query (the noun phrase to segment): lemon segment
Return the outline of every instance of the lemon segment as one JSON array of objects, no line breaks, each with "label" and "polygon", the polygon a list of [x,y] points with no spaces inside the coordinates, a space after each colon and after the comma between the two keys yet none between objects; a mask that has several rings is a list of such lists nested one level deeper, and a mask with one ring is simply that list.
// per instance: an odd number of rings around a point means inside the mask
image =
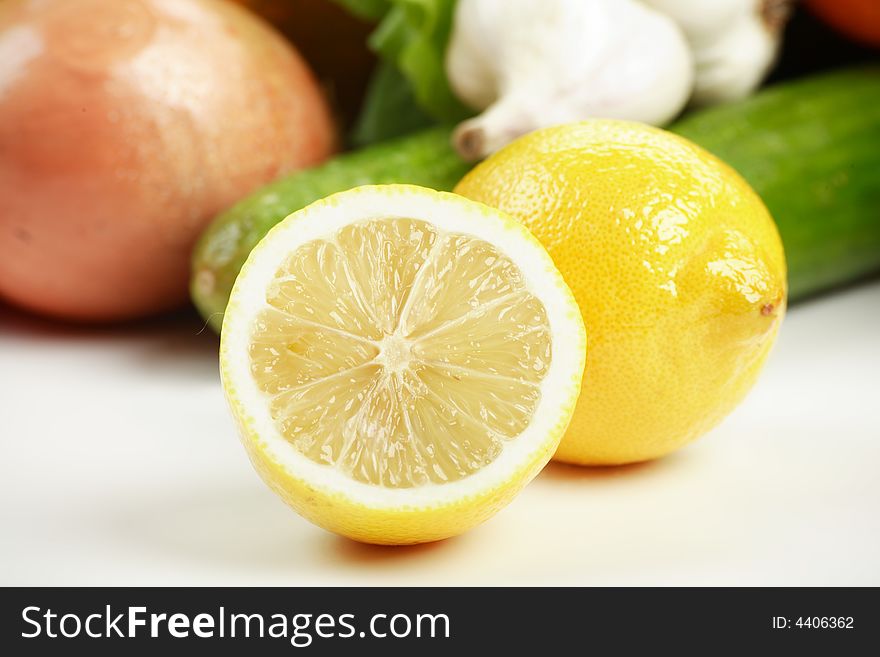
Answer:
[{"label": "lemon segment", "polygon": [[508,501],[546,463],[561,438],[576,401],[584,361],[585,337],[578,307],[546,252],[520,224],[500,213],[459,197],[410,186],[363,187],[330,197],[291,216],[272,231],[254,251],[235,285],[222,332],[221,365],[225,389],[252,460],[269,484],[306,517],[333,531],[370,542],[409,543],[452,536],[485,519]]}]

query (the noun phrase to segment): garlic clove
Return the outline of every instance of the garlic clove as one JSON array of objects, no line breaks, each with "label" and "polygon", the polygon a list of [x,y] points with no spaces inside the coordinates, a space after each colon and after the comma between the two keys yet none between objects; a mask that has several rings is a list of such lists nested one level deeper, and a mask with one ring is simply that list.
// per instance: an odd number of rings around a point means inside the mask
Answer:
[{"label": "garlic clove", "polygon": [[492,105],[481,115],[462,122],[453,132],[453,143],[460,156],[467,161],[475,161],[499,150],[512,141],[529,131],[529,127],[538,123],[538,119],[529,110],[527,104],[513,95]]},{"label": "garlic clove", "polygon": [[590,118],[620,118],[664,125],[678,114],[690,96],[693,83],[693,60],[683,33],[671,19],[634,0],[472,0],[459,0],[445,66],[455,95],[472,108],[486,111],[460,125],[453,138],[461,155],[472,160],[487,156],[521,135],[538,128]]},{"label": "garlic clove", "polygon": [[742,98],[753,92],[764,79],[776,60],[781,43],[783,29],[789,18],[793,0],[714,0],[710,3],[703,0],[641,0],[646,4],[664,13],[677,22],[684,32],[693,51],[696,65],[696,76],[691,104],[701,106],[723,103]]},{"label": "garlic clove", "polygon": [[775,60],[779,41],[759,23],[748,16],[743,16],[720,35],[715,42],[695,52],[697,74],[691,103],[696,106],[707,106],[736,100],[750,95],[762,82]]}]

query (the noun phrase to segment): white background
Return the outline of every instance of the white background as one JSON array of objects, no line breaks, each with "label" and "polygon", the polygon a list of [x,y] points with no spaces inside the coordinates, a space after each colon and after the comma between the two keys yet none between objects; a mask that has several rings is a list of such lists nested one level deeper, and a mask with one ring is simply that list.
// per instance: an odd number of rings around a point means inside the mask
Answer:
[{"label": "white background", "polygon": [[60,585],[549,584],[880,585],[880,282],[792,308],[761,380],[743,405],[718,429],[683,451],[655,463],[610,469],[585,469],[551,464],[505,511],[461,538],[423,546],[391,548],[357,544],[314,527],[283,505],[254,474],[228,417],[217,373],[216,338],[189,315],[138,326],[103,330],[64,327],[0,308],[0,585]]}]

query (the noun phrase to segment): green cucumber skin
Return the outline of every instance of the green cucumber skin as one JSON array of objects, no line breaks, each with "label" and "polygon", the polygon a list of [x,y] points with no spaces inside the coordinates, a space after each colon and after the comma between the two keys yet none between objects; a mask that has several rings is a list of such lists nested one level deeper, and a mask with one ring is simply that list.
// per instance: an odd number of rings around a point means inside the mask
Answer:
[{"label": "green cucumber skin", "polygon": [[708,109],[685,118],[668,129],[701,145],[738,171],[764,200],[779,229],[787,257],[790,301],[795,301],[880,271],[880,67],[844,70],[773,86],[739,103]]},{"label": "green cucumber skin", "polygon": [[[880,271],[880,68],[841,71],[770,87],[743,101],[691,114],[668,129],[708,149],[739,172],[763,198],[779,228],[787,256],[790,302]],[[359,185],[406,182],[449,191],[472,166],[461,161],[450,146],[449,128],[437,128],[339,156],[321,166],[298,173],[267,186],[220,215],[202,236],[194,253],[191,293],[198,309],[212,327],[218,331],[234,280],[253,246],[281,219],[321,197]]]},{"label": "green cucumber skin", "polygon": [[453,150],[450,139],[451,130],[447,127],[440,127],[343,154],[316,167],[298,172],[268,185],[219,215],[201,237],[194,250],[190,288],[192,298],[199,311],[213,329],[219,332],[224,311],[235,279],[251,250],[274,225],[290,214],[328,195],[364,184],[408,183],[445,191],[450,191],[472,166],[462,161]]}]

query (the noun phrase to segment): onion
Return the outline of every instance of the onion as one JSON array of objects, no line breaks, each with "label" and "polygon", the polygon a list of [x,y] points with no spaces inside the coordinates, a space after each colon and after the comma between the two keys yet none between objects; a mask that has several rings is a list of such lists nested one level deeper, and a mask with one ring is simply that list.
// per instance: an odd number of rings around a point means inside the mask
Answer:
[{"label": "onion", "polygon": [[219,0],[4,0],[0,8],[0,294],[16,304],[53,316],[90,321],[116,320],[142,316],[178,306],[186,300],[190,250],[199,233],[213,215],[262,184],[282,174],[321,161],[333,151],[333,130],[329,112],[308,68],[289,44],[262,22],[238,6]]}]

